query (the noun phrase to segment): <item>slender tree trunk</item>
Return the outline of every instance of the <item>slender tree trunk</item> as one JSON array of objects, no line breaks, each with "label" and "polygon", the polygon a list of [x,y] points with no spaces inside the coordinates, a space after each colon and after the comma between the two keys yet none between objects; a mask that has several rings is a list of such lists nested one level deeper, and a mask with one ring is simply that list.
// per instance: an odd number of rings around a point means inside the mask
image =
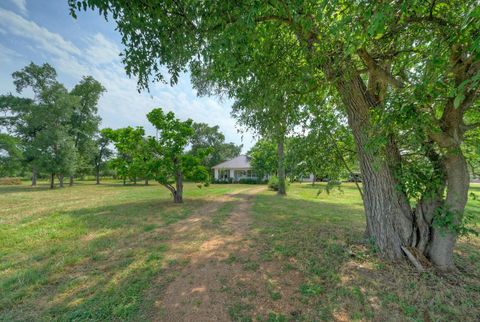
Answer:
[{"label": "slender tree trunk", "polygon": [[96,184],[99,185],[100,183],[100,172],[99,167],[96,167]]},{"label": "slender tree trunk", "polygon": [[64,187],[64,176],[65,175],[61,174],[59,176],[59,187],[62,188]]},{"label": "slender tree trunk", "polygon": [[278,168],[277,170],[279,182],[279,186],[277,194],[282,196],[286,195],[286,187],[285,174],[284,153],[284,136],[282,135],[278,140],[277,146],[278,160]]},{"label": "slender tree trunk", "polygon": [[31,179],[32,183],[31,182],[32,187],[36,187],[37,181],[37,175],[36,168],[34,165],[32,168],[32,175]]},{"label": "slender tree trunk", "polygon": [[73,186],[74,182],[74,176],[72,175],[70,175],[69,180],[69,186]]},{"label": "slender tree trunk", "polygon": [[124,176],[123,180],[123,184],[125,187],[126,183],[126,179]]},{"label": "slender tree trunk", "polygon": [[149,184],[149,180],[147,177],[145,180],[145,185],[148,186]]},{"label": "slender tree trunk", "polygon": [[54,173],[51,174],[50,183],[50,189],[54,189],[54,185],[55,175]]},{"label": "slender tree trunk", "polygon": [[317,176],[313,175],[312,180],[312,186],[314,186],[316,181],[316,177]]},{"label": "slender tree trunk", "polygon": [[134,180],[134,185],[138,184],[137,183],[137,179],[135,176],[134,178],[133,182]]},{"label": "slender tree trunk", "polygon": [[174,202],[177,203],[183,203],[183,176],[181,172],[177,172],[176,177],[176,190],[174,196]]}]

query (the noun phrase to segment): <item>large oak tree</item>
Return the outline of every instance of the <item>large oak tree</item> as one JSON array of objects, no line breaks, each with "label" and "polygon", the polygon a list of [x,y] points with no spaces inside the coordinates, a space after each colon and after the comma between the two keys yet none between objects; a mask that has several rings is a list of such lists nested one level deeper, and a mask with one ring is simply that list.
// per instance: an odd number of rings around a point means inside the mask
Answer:
[{"label": "large oak tree", "polygon": [[[207,1],[202,3],[187,1],[168,1],[134,2],[123,0],[70,0],[72,13],[88,6],[99,9],[102,14],[111,14],[122,34],[125,46],[124,61],[128,73],[138,76],[140,87],[147,87],[150,80],[165,81],[161,66],[166,66],[173,84],[188,66],[193,70],[208,70],[211,82],[222,88],[255,75],[259,59],[273,64],[278,57],[270,57],[266,47],[280,42],[291,49],[285,54],[299,53],[308,71],[305,78],[319,85],[318,95],[324,95],[334,90],[341,99],[355,140],[364,186],[364,204],[367,222],[367,231],[383,256],[392,260],[404,258],[403,249],[412,247],[428,257],[440,270],[454,270],[453,251],[462,223],[469,187],[469,173],[461,146],[466,132],[480,125],[468,121],[477,119],[480,71],[480,8],[476,0],[454,0],[447,2],[418,0],[400,1],[353,1],[341,0],[319,1]],[[292,87],[302,86],[297,77],[292,77]],[[416,163],[408,162],[411,154],[404,151],[413,152]]]}]

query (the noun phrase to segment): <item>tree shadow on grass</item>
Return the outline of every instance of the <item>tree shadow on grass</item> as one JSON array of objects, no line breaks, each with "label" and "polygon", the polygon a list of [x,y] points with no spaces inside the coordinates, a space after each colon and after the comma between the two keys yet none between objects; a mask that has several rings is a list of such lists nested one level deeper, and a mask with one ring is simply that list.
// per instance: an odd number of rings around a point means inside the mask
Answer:
[{"label": "tree shadow on grass", "polygon": [[91,319],[95,320],[128,319],[137,312],[142,300],[143,291],[150,286],[151,280],[165,270],[164,254],[168,250],[167,241],[172,237],[168,230],[171,225],[188,218],[192,214],[206,206],[215,206],[214,202],[202,199],[187,200],[183,205],[176,205],[169,200],[154,200],[142,202],[134,202],[91,208],[87,208],[50,215],[31,223],[27,223],[21,228],[30,232],[11,242],[11,252],[2,254],[2,271],[5,273],[0,276],[0,292],[7,295],[0,300],[0,319],[7,320],[20,317],[27,320],[46,319],[80,320]]},{"label": "tree shadow on grass", "polygon": [[[290,198],[280,198],[266,194],[257,196],[253,212],[255,223],[255,228],[258,232],[256,239],[257,244],[262,250],[261,256],[265,261],[276,260],[287,264],[288,269],[300,272],[305,278],[304,283],[298,286],[298,295],[301,300],[298,310],[303,312],[303,320],[413,320],[438,319],[468,320],[471,316],[471,304],[480,300],[480,294],[474,292],[480,285],[480,280],[467,275],[462,275],[463,282],[452,284],[433,273],[418,274],[411,266],[405,263],[389,263],[380,259],[374,247],[362,243],[364,224],[363,211],[359,211],[358,207],[322,201],[315,202]],[[468,256],[462,256],[462,264],[468,261],[470,266],[480,268],[474,261],[480,254],[478,250]],[[480,310],[474,309],[473,315],[480,315]],[[294,319],[285,312],[279,312],[289,318]]]}]

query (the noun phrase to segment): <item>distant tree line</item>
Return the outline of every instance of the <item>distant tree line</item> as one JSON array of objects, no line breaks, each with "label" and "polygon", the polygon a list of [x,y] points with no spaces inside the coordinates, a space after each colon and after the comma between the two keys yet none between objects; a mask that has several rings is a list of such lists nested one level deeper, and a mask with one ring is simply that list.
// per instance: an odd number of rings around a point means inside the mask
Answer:
[{"label": "distant tree line", "polygon": [[69,185],[73,185],[75,177],[94,174],[99,185],[102,170],[122,180],[125,185],[128,181],[136,184],[138,180],[144,180],[146,185],[151,180],[156,180],[170,191],[175,202],[182,202],[183,180],[189,180],[205,183],[209,182],[212,166],[239,155],[242,147],[225,141],[225,137],[220,131],[218,126],[211,127],[204,123],[195,123],[191,120],[181,121],[171,112],[166,113],[159,108],[153,110],[146,116],[158,132],[156,136],[146,136],[143,127],[130,127],[115,129],[100,129],[101,118],[98,114],[98,101],[106,89],[91,76],[86,76],[70,91],[57,80],[57,74],[54,68],[48,64],[38,65],[33,63],[12,74],[17,93],[22,95],[27,91],[33,92],[33,98],[26,98],[9,94],[0,96],[0,177],[11,176],[30,176],[33,187],[37,185],[38,176],[48,177],[52,190],[57,179],[60,187],[64,186],[65,177],[69,179]]}]

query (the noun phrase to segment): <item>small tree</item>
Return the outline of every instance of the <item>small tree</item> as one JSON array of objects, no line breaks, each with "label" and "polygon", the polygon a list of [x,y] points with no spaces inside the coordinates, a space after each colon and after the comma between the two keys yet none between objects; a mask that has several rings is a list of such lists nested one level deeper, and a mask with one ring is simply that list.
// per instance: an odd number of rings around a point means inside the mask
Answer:
[{"label": "small tree", "polygon": [[171,192],[175,203],[183,203],[183,181],[185,178],[193,181],[206,183],[208,180],[208,171],[200,162],[205,155],[192,155],[185,152],[185,149],[194,133],[192,126],[192,120],[182,121],[176,118],[173,112],[164,113],[159,107],[147,114],[147,118],[158,131],[158,137],[149,137],[149,144],[152,154],[152,159],[150,163],[151,172],[154,178]]},{"label": "small tree", "polygon": [[123,183],[125,186],[127,177],[135,182],[137,177],[141,174],[141,170],[136,161],[138,161],[137,156],[139,149],[144,139],[145,130],[141,127],[134,128],[129,126],[129,127],[114,130],[110,129],[103,129],[102,134],[113,142],[117,151],[117,157],[112,161],[112,165],[117,172],[118,176],[123,179]]}]

